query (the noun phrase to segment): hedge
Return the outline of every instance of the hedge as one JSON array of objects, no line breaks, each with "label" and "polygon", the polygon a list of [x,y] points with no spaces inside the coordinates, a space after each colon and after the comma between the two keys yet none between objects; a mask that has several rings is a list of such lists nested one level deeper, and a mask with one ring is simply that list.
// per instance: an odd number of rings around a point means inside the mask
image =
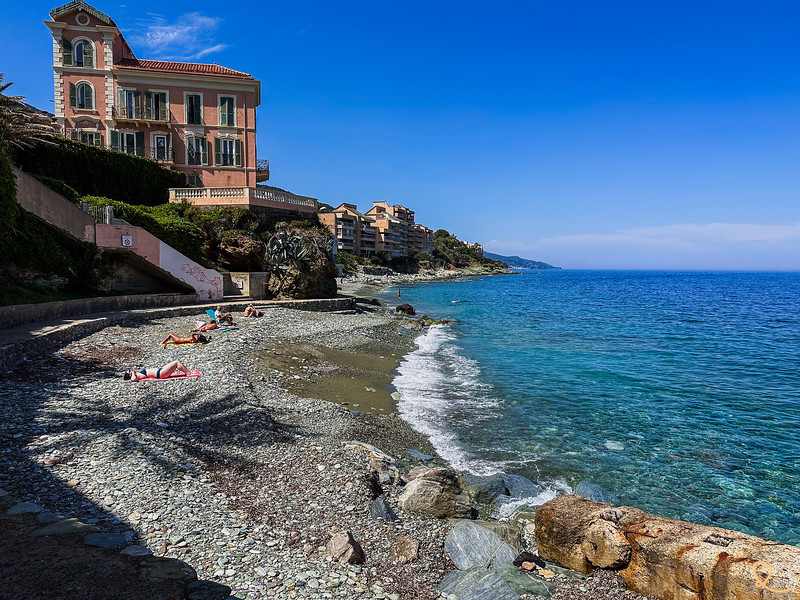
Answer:
[{"label": "hedge", "polygon": [[154,206],[168,202],[168,189],[172,187],[187,187],[185,174],[165,168],[154,161],[108,149],[60,138],[53,144],[39,144],[30,148],[16,151],[15,162],[24,171],[59,180],[76,190],[82,196],[101,196],[134,205]]}]

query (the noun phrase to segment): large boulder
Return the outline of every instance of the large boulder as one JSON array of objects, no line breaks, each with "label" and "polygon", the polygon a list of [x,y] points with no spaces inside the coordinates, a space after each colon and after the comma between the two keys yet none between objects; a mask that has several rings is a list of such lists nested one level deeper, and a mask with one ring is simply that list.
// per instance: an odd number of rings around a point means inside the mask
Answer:
[{"label": "large boulder", "polygon": [[516,550],[504,542],[495,532],[469,520],[465,520],[458,522],[445,539],[445,549],[453,562],[459,569],[466,570],[476,566],[493,570],[497,570],[506,565],[512,564],[517,554]]},{"label": "large boulder", "polygon": [[469,518],[473,515],[468,496],[462,493],[457,477],[453,471],[443,468],[435,468],[419,476],[407,485],[399,497],[397,502],[404,511],[428,514],[441,518]]},{"label": "large boulder", "polygon": [[217,256],[217,262],[222,266],[231,271],[264,271],[264,265],[263,257],[264,249],[263,244],[243,234],[236,233],[222,238],[218,241]]},{"label": "large boulder", "polygon": [[417,313],[412,305],[406,303],[399,305],[395,308],[396,313],[404,314],[409,316],[413,316]]},{"label": "large boulder", "polygon": [[537,509],[535,518],[537,547],[542,558],[583,573],[590,573],[596,568],[616,568],[629,588],[641,594],[668,600],[740,600],[752,598],[781,597],[775,590],[785,590],[787,596],[795,597],[800,590],[800,548],[772,542],[733,531],[659,517],[634,508],[591,502],[571,494],[554,498]]}]

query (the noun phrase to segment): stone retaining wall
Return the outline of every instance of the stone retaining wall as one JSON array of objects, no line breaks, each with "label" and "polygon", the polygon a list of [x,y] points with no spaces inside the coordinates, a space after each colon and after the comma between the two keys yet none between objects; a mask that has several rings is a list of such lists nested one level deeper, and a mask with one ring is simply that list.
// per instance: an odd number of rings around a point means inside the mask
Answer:
[{"label": "stone retaining wall", "polygon": [[32,304],[6,306],[0,307],[0,329],[7,328],[28,323],[80,316],[88,314],[148,308],[154,307],[183,305],[197,302],[197,296],[193,294],[166,293],[164,294],[144,294],[88,298]]},{"label": "stone retaining wall", "polygon": [[590,573],[596,568],[615,569],[633,591],[665,600],[757,600],[777,599],[794,600],[800,598],[800,548],[766,540],[734,531],[663,518],[631,507],[615,507],[609,504],[595,503],[573,495],[564,495],[551,500],[537,509],[535,517],[536,541],[540,557],[582,573]]}]

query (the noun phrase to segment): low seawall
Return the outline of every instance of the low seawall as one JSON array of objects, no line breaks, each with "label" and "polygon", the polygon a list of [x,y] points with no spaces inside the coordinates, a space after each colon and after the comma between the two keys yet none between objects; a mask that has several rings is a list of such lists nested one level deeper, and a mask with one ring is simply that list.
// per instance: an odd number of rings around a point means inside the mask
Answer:
[{"label": "low seawall", "polygon": [[149,308],[156,307],[184,305],[197,302],[197,296],[192,294],[147,294],[101,297],[88,298],[32,304],[6,306],[0,307],[0,330],[24,324],[72,317],[89,314]]}]

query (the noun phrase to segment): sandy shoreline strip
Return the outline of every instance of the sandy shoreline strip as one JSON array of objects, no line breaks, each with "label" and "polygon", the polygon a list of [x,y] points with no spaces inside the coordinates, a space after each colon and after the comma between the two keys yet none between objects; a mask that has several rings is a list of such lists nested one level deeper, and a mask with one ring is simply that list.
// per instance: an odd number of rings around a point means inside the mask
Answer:
[{"label": "sandy shoreline strip", "polygon": [[[177,557],[195,567],[199,577],[231,585],[236,598],[332,597],[375,598],[438,598],[436,586],[453,567],[442,546],[451,524],[430,517],[403,513],[399,522],[389,523],[370,518],[371,491],[364,479],[370,470],[362,453],[344,448],[346,441],[358,440],[373,444],[410,468],[421,463],[404,452],[409,449],[435,455],[429,441],[394,414],[388,388],[381,387],[421,330],[377,307],[371,313],[344,315],[272,309],[262,319],[242,320],[240,330],[214,335],[208,346],[162,348],[159,343],[168,332],[184,333],[194,318],[183,317],[108,328],[18,367],[0,382],[0,487],[22,500],[39,503],[48,510],[96,524],[105,531],[125,533],[159,555]],[[132,384],[120,379],[124,368],[159,366],[176,358],[204,373],[201,379]],[[599,576],[579,583],[557,577],[556,598],[637,598]],[[362,566],[332,564],[323,549],[333,532],[350,530],[365,550],[366,563]],[[406,565],[393,565],[389,557],[400,536],[411,536],[420,542],[419,558]],[[385,498],[395,507],[398,488],[388,486]]]}]

